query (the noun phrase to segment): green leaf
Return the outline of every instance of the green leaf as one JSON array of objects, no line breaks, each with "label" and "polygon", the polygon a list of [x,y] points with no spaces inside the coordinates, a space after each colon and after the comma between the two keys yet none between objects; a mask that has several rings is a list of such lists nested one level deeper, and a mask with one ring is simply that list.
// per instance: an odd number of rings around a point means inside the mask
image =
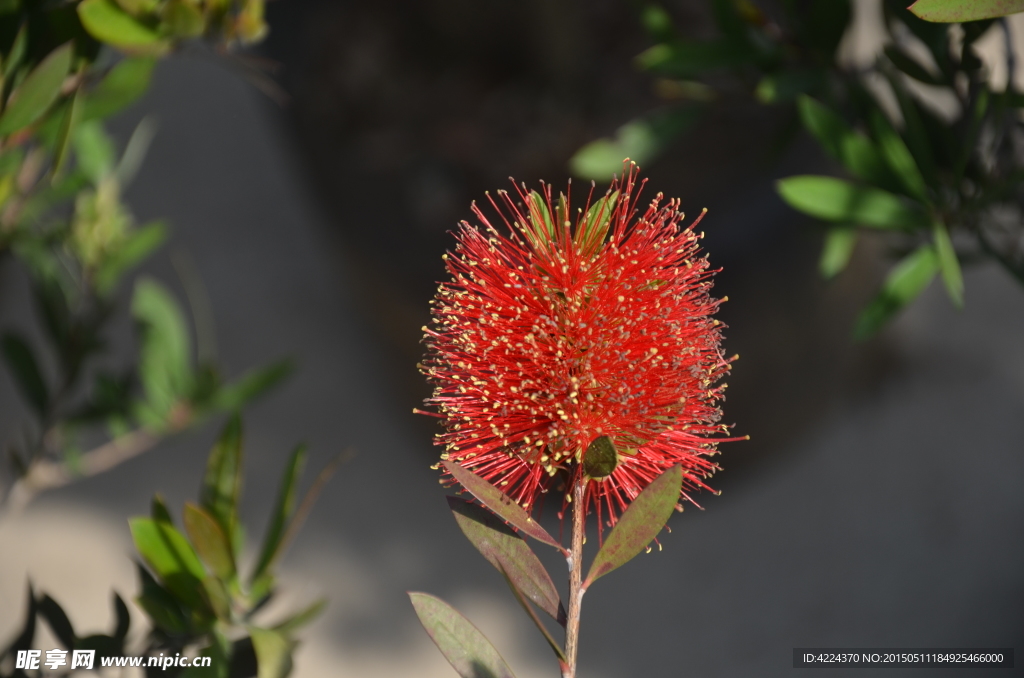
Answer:
[{"label": "green leaf", "polygon": [[19,336],[13,333],[5,333],[0,340],[3,356],[7,364],[24,396],[39,415],[44,418],[49,404],[49,393],[33,351],[27,342]]},{"label": "green leaf", "polygon": [[883,71],[897,99],[904,123],[904,134],[907,145],[914,157],[917,165],[926,181],[930,185],[935,186],[938,182],[936,171],[936,152],[942,151],[938,144],[933,144],[926,126],[926,114],[914,101],[899,78],[890,73]]},{"label": "green leaf", "polygon": [[956,253],[947,228],[941,221],[936,221],[933,227],[933,239],[939,267],[947,292],[954,305],[958,308],[962,308],[964,301],[964,284],[961,270]]},{"label": "green leaf", "polygon": [[224,581],[233,580],[236,574],[236,567],[231,545],[225,532],[214,518],[200,507],[186,501],[184,509],[183,521],[184,527],[199,557],[210,569],[215,576]]},{"label": "green leaf", "polygon": [[192,608],[203,609],[207,606],[201,594],[201,580],[206,577],[206,572],[187,539],[170,524],[146,518],[133,518],[129,522],[134,542],[139,552],[170,592]]},{"label": "green leaf", "polygon": [[862,340],[872,336],[892,317],[908,303],[917,297],[928,285],[935,276],[939,267],[938,258],[932,246],[925,244],[904,258],[889,274],[880,293],[860,315],[855,331],[856,338]]},{"label": "green leaf", "polygon": [[220,411],[231,411],[241,409],[285,380],[294,370],[294,362],[289,359],[283,359],[264,367],[252,369],[233,382],[220,388],[213,396],[209,403],[210,408]]},{"label": "green leaf", "polygon": [[819,269],[823,277],[827,279],[833,278],[847,266],[851,257],[857,241],[857,230],[851,227],[837,226],[829,229],[826,234],[823,250],[819,262]]},{"label": "green leaf", "polygon": [[257,678],[285,678],[291,672],[292,666],[291,652],[293,648],[292,643],[282,634],[276,631],[252,627],[248,628],[258,662]]},{"label": "green leaf", "polygon": [[804,4],[799,41],[805,42],[811,47],[820,51],[831,61],[836,49],[850,22],[851,16],[851,0],[829,0],[822,2],[813,0]]},{"label": "green leaf", "polygon": [[203,578],[201,584],[207,603],[219,621],[230,623],[233,621],[232,617],[231,596],[224,581],[213,574]]},{"label": "green leaf", "polygon": [[280,547],[288,524],[294,512],[298,481],[301,476],[307,457],[307,447],[301,444],[293,452],[285,469],[276,501],[262,546],[260,555],[251,580],[255,581],[264,575],[279,556]]},{"label": "green leaf", "polygon": [[90,120],[109,117],[138,100],[148,89],[156,62],[155,58],[148,56],[126,58],[117,63],[109,72],[85,98],[82,115],[84,120]]},{"label": "green leaf", "polygon": [[130,629],[130,615],[127,607],[124,601],[117,592],[113,592],[113,604],[115,612],[116,622],[116,627],[112,637],[122,648],[126,637]]},{"label": "green leaf", "polygon": [[300,612],[290,617],[284,621],[274,626],[273,630],[287,637],[300,628],[308,624],[323,612],[327,605],[327,598],[320,598]]},{"label": "green leaf", "polygon": [[448,496],[448,503],[459,526],[465,536],[492,565],[507,576],[511,584],[551,617],[564,624],[564,612],[557,590],[546,569],[524,540],[495,515],[486,509],[463,499]]},{"label": "green leaf", "polygon": [[168,0],[162,11],[162,17],[165,28],[176,38],[191,38],[201,36],[207,24],[200,9],[192,2],[184,0]]},{"label": "green leaf", "polygon": [[544,637],[562,664],[567,664],[567,659],[561,646],[551,635],[548,629],[539,618],[533,608],[524,596],[523,592],[515,585],[507,572],[499,564],[498,568],[516,599]]},{"label": "green leaf", "polygon": [[177,598],[157,582],[141,564],[137,562],[137,569],[139,576],[142,590],[136,601],[157,628],[171,634],[178,635],[186,633],[189,628],[188,620]]},{"label": "green leaf", "polygon": [[15,37],[10,50],[6,58],[3,63],[3,73],[5,79],[14,77],[26,54],[28,43],[28,31],[29,23],[26,22],[22,24]]},{"label": "green leaf", "polygon": [[585,215],[575,234],[575,239],[581,248],[583,252],[594,252],[604,241],[610,226],[610,222],[619,197],[619,191],[609,192],[589,206]]},{"label": "green leaf", "polygon": [[786,103],[793,100],[802,94],[817,89],[826,76],[825,72],[819,69],[809,69],[805,70],[787,70],[764,75],[755,89],[755,97],[763,103],[770,104]]},{"label": "green leaf", "polygon": [[48,595],[44,595],[38,602],[38,614],[44,618],[59,641],[68,649],[74,649],[76,636],[71,623],[61,606]]},{"label": "green leaf", "polygon": [[498,488],[473,472],[454,461],[442,461],[441,465],[468,491],[484,505],[503,519],[529,536],[564,552],[564,548],[520,506]]},{"label": "green leaf", "polygon": [[575,176],[596,180],[607,180],[622,170],[624,159],[629,159],[641,165],[653,160],[669,143],[693,125],[700,116],[701,108],[690,105],[628,122],[616,131],[614,138],[601,138],[587,144],[578,150],[569,161],[570,169]]},{"label": "green leaf", "polygon": [[191,349],[188,331],[184,317],[178,304],[162,285],[149,278],[142,278],[137,281],[132,301],[132,313],[140,327],[141,346],[138,370],[150,406],[158,416],[166,417],[174,405],[190,393],[193,379],[190,363]]},{"label": "green leaf", "polygon": [[891,193],[874,188],[858,186],[842,180],[823,176],[802,175],[787,178],[777,181],[777,189],[782,198],[793,208],[815,217],[829,221],[849,223],[882,229],[899,229],[910,230],[930,227],[930,219],[927,213],[920,205],[906,201]]},{"label": "green leaf", "polygon": [[60,174],[63,168],[75,127],[80,116],[81,104],[81,88],[76,88],[70,99],[63,116],[55,145],[52,173],[55,177]]},{"label": "green leaf", "polygon": [[92,36],[101,42],[107,43],[119,48],[151,54],[159,54],[165,52],[170,46],[157,32],[141,23],[110,0],[83,0],[78,6],[77,11],[83,26]]},{"label": "green leaf", "polygon": [[636,57],[635,62],[640,69],[650,71],[660,75],[682,78],[694,78],[705,75],[710,71],[738,67],[750,62],[753,56],[749,46],[738,40],[723,39],[711,41],[677,40],[656,45],[646,50]]},{"label": "green leaf", "polygon": [[115,154],[113,142],[107,134],[100,123],[96,121],[89,121],[79,125],[72,138],[78,167],[89,179],[94,185],[98,184],[113,171],[115,163]]},{"label": "green leaf", "polygon": [[666,524],[680,497],[682,482],[682,468],[676,465],[651,482],[631,503],[619,519],[592,562],[582,588],[587,589],[594,581],[626,563],[645,549]]},{"label": "green leaf", "polygon": [[167,225],[161,221],[155,221],[130,231],[116,249],[108,254],[96,272],[95,283],[98,291],[105,296],[113,290],[123,274],[144,260],[164,243],[168,235]]},{"label": "green leaf", "polygon": [[889,166],[899,178],[907,194],[925,203],[929,202],[926,183],[913,156],[903,140],[895,130],[881,111],[877,109],[873,109],[870,114],[871,126],[885,159]]},{"label": "green leaf", "polygon": [[934,86],[943,86],[944,84],[941,78],[931,73],[915,59],[904,52],[897,45],[887,45],[884,49],[885,54],[897,69],[912,78],[921,82]]},{"label": "green leaf", "polygon": [[798,109],[804,125],[820,143],[827,153],[843,164],[849,171],[859,178],[888,188],[899,184],[890,171],[878,150],[868,138],[861,134],[852,130],[837,114],[809,96],[801,96],[798,101]]},{"label": "green leaf", "polygon": [[41,117],[59,97],[61,87],[70,70],[73,54],[73,45],[69,42],[51,52],[25,79],[13,93],[0,119],[0,135],[7,135],[27,127]]},{"label": "green leaf", "polygon": [[174,521],[160,493],[158,493],[153,496],[151,503],[151,516],[154,521],[161,522],[174,526]]},{"label": "green leaf", "polygon": [[425,593],[409,592],[410,599],[423,626],[447,660],[462,678],[514,678],[514,674],[498,652],[482,633],[458,611],[440,599]]},{"label": "green leaf", "polygon": [[199,496],[201,506],[220,526],[229,543],[233,543],[233,536],[238,523],[237,510],[242,481],[242,457],[243,435],[241,418],[236,412],[229,420],[209,455],[205,473]]},{"label": "green leaf", "polygon": [[666,10],[661,6],[654,4],[648,4],[642,9],[640,19],[641,23],[645,29],[651,36],[660,41],[666,41],[674,35],[674,31],[672,19]]},{"label": "green leaf", "polygon": [[908,9],[922,19],[932,22],[951,23],[960,23],[1001,17],[1020,12],[1024,12],[1024,0],[917,0]]}]

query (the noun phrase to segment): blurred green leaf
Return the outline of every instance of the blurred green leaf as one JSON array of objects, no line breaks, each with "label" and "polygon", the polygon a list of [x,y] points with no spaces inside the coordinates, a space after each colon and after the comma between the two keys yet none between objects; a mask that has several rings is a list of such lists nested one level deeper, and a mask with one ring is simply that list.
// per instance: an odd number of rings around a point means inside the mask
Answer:
[{"label": "blurred green leaf", "polygon": [[197,5],[186,0],[167,0],[162,9],[162,17],[164,26],[175,38],[191,38],[200,36],[207,26],[202,13]]},{"label": "blurred green leaf", "polygon": [[827,279],[832,278],[847,267],[857,241],[857,232],[855,228],[846,226],[837,226],[829,229],[826,234],[824,245],[819,264],[819,269],[823,277]]},{"label": "blurred green leaf", "polygon": [[76,88],[70,99],[63,116],[55,145],[52,171],[55,176],[60,174],[63,168],[74,131],[80,117],[81,103],[81,88]]},{"label": "blurred green leaf", "polygon": [[665,526],[680,497],[682,482],[682,468],[678,464],[663,473],[646,487],[629,505],[617,522],[592,562],[583,585],[586,590],[594,581],[623,565],[644,550]]},{"label": "blurred green leaf", "polygon": [[765,74],[759,82],[755,90],[755,97],[763,103],[770,104],[786,103],[796,99],[799,95],[818,89],[825,79],[825,72],[819,69],[802,69],[800,70],[786,70]]},{"label": "blurred green leaf", "polygon": [[132,301],[132,312],[140,327],[141,337],[141,347],[138,368],[148,403],[158,415],[166,417],[174,405],[191,391],[193,377],[190,365],[191,349],[187,326],[178,304],[160,284],[148,277],[137,280]]},{"label": "blurred green leaf", "polygon": [[298,613],[290,617],[284,621],[274,626],[273,630],[287,637],[300,628],[308,624],[323,612],[327,605],[327,598],[321,598],[316,601]]},{"label": "blurred green leaf", "polygon": [[1000,17],[1024,11],[1024,0],[917,0],[908,9],[922,19],[932,22],[953,23],[960,23]]},{"label": "blurred green leaf", "polygon": [[22,393],[41,418],[45,417],[49,404],[49,392],[32,349],[26,341],[16,334],[8,332],[4,334],[0,340],[3,356]]},{"label": "blurred green leaf", "polygon": [[473,545],[492,565],[509,578],[510,583],[541,609],[559,622],[564,624],[564,611],[556,588],[547,571],[527,543],[501,520],[488,510],[464,499],[448,496],[448,504],[462,532]]},{"label": "blurred green leaf", "polygon": [[701,109],[693,104],[679,108],[654,114],[644,118],[631,121],[619,128],[613,138],[599,138],[580,148],[569,161],[570,169],[575,176],[596,180],[606,180],[622,170],[624,159],[629,159],[639,164],[645,164],[657,156],[667,144],[691,127],[699,117]]},{"label": "blurred green leaf", "polygon": [[0,16],[14,13],[20,10],[21,6],[21,0],[0,0]]},{"label": "blurred green leaf", "polygon": [[922,110],[915,102],[899,79],[888,72],[887,79],[897,100],[904,123],[904,136],[908,147],[911,152],[922,175],[928,185],[935,186],[939,183],[936,170],[936,152],[942,150],[938,144],[933,145],[925,121],[925,117]]},{"label": "blurred green leaf", "polygon": [[216,520],[199,506],[186,502],[184,509],[183,520],[184,527],[198,556],[210,569],[215,576],[224,581],[233,580],[236,574],[236,567],[231,545],[227,536]]},{"label": "blurred green leaf", "polygon": [[940,221],[936,221],[933,227],[933,241],[940,271],[948,294],[954,305],[958,308],[962,308],[964,301],[964,284],[961,270],[955,249],[946,226]]},{"label": "blurred green leaf", "polygon": [[27,51],[28,39],[28,22],[24,22],[21,26],[16,34],[10,50],[2,65],[4,78],[9,79],[15,76],[17,70],[21,65]]},{"label": "blurred green leaf", "polygon": [[151,143],[156,134],[157,126],[152,116],[147,116],[138,123],[128,141],[116,170],[118,181],[124,186],[129,185],[134,179],[142,165]]},{"label": "blurred green leaf", "polygon": [[856,338],[862,340],[872,336],[908,303],[917,297],[928,285],[935,276],[939,267],[938,258],[932,246],[925,244],[904,258],[889,274],[880,293],[861,314],[858,320],[855,332]]},{"label": "blurred green leaf", "polygon": [[410,592],[409,595],[415,610],[423,626],[447,660],[462,678],[514,678],[514,674],[495,648],[477,628],[455,609],[440,599],[425,593]]},{"label": "blurred green leaf", "polygon": [[142,590],[136,601],[156,627],[168,633],[178,635],[186,633],[189,629],[189,622],[177,598],[155,580],[141,563],[137,563],[137,571],[139,575]]},{"label": "blurred green leaf", "polygon": [[129,521],[134,542],[139,552],[169,591],[192,608],[205,609],[205,602],[201,594],[201,582],[206,573],[195,552],[184,536],[168,523],[145,518],[137,517]]},{"label": "blurred green leaf", "polygon": [[213,396],[209,404],[211,408],[221,411],[231,411],[239,409],[253,401],[280,383],[294,371],[294,363],[289,359],[283,359],[267,366],[253,369],[231,383],[220,388]]},{"label": "blurred green leaf", "polygon": [[897,179],[887,166],[881,154],[872,142],[865,136],[853,130],[835,113],[814,99],[808,96],[801,96],[798,100],[798,109],[804,125],[820,143],[827,153],[839,161],[852,173],[859,178],[879,185],[884,188],[894,188],[900,185]]},{"label": "blurred green leaf", "polygon": [[38,614],[44,618],[58,640],[68,649],[74,649],[76,636],[71,623],[65,612],[57,602],[48,595],[44,595],[38,602]]},{"label": "blurred green leaf", "polygon": [[231,596],[224,581],[216,575],[209,575],[204,577],[201,583],[206,600],[217,619],[223,622],[228,623],[232,622],[232,615]]},{"label": "blurred green leaf", "polygon": [[705,74],[709,71],[740,66],[748,62],[752,56],[749,47],[741,42],[727,39],[710,41],[675,40],[668,43],[662,43],[649,48],[636,57],[635,62],[640,69],[650,71],[657,74],[680,78],[694,78]]},{"label": "blurred green leaf", "polygon": [[786,178],[777,182],[777,189],[782,198],[793,208],[815,217],[829,221],[850,223],[883,229],[903,229],[908,230],[930,227],[930,218],[922,207],[880,189],[859,186],[831,177],[805,175]]},{"label": "blurred green leaf", "polygon": [[284,635],[276,631],[253,627],[249,627],[249,631],[258,662],[258,669],[257,678],[285,678],[292,671],[292,660],[291,656],[292,644]]},{"label": "blurred green leaf", "polygon": [[671,39],[674,35],[674,29],[672,19],[666,10],[659,5],[651,3],[644,6],[641,12],[641,23],[649,34],[657,40],[664,41]]},{"label": "blurred green leaf", "polygon": [[149,54],[159,54],[165,52],[170,46],[157,32],[138,21],[110,0],[83,0],[78,6],[77,11],[82,24],[87,31],[96,39],[122,49]]},{"label": "blurred green leaf", "polygon": [[148,89],[156,62],[155,58],[147,56],[125,58],[118,62],[85,98],[82,115],[84,120],[108,118],[139,99]]},{"label": "blurred green leaf", "polygon": [[115,152],[113,142],[107,134],[102,125],[97,121],[84,122],[79,125],[72,138],[78,167],[90,180],[94,185],[98,185],[101,181],[112,173],[115,165]]},{"label": "blurred green leaf", "polygon": [[883,113],[877,109],[872,109],[869,117],[872,129],[888,165],[900,179],[907,194],[927,204],[929,200],[925,181],[911,153],[903,140],[891,125]]},{"label": "blurred green leaf", "polygon": [[255,581],[263,576],[277,559],[286,528],[294,513],[298,482],[304,468],[307,456],[307,449],[305,445],[299,445],[293,452],[285,469],[276,501],[262,546],[259,558],[251,579]]},{"label": "blurred green leaf", "polygon": [[12,94],[3,113],[0,117],[0,135],[7,135],[27,127],[40,118],[60,96],[61,87],[70,70],[73,53],[73,43],[68,43],[52,51],[25,79]]},{"label": "blurred green leaf", "polygon": [[209,455],[205,473],[199,496],[200,504],[219,525],[231,545],[238,521],[238,503],[241,492],[242,478],[242,466],[243,432],[241,418],[236,412],[230,418]]},{"label": "blurred green leaf", "polygon": [[109,253],[96,272],[95,279],[97,291],[104,295],[111,292],[124,273],[144,260],[166,241],[168,230],[164,222],[156,221],[130,231],[116,249]]},{"label": "blurred green leaf", "polygon": [[521,507],[494,485],[456,462],[448,460],[440,463],[452,476],[458,482],[478,500],[504,520],[533,538],[563,551],[563,547]]},{"label": "blurred green leaf", "polygon": [[151,501],[151,516],[154,521],[161,522],[174,526],[174,521],[160,493],[156,493]]}]

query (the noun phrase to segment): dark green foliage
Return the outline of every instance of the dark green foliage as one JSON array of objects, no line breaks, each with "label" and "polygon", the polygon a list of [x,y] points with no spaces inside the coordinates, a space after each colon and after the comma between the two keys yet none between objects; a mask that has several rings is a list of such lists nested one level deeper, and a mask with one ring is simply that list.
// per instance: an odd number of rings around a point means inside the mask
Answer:
[{"label": "dark green foliage", "polygon": [[[927,244],[932,250],[951,302],[961,307],[964,295],[960,261],[995,259],[1014,277],[1024,283],[1024,253],[1015,245],[1024,234],[1020,218],[1011,228],[996,223],[991,214],[997,208],[1024,215],[1024,193],[1019,189],[1024,173],[1011,141],[1020,131],[1024,97],[1013,91],[993,92],[972,44],[996,24],[991,18],[1010,11],[1004,2],[961,2],[957,0],[919,0],[909,12],[903,0],[884,1],[885,28],[893,35],[867,74],[839,65],[835,54],[852,16],[848,1],[786,0],[777,11],[754,0],[707,0],[719,33],[714,39],[698,41],[687,38],[664,8],[651,4],[642,11],[642,22],[655,43],[636,58],[639,68],[677,82],[680,91],[706,90],[709,94],[685,102],[688,111],[714,106],[723,73],[730,73],[760,104],[794,106],[804,127],[853,179],[851,183],[825,177],[792,177],[779,182],[779,195],[797,210],[831,223],[822,257],[822,273],[830,278],[847,266],[859,227],[890,230],[900,252]],[[600,139],[580,149],[570,164],[575,172],[588,178],[604,178],[619,170],[624,156],[649,160],[666,149],[674,137],[644,133],[644,117],[625,124],[614,139]],[[866,338],[927,287],[927,283],[902,286],[896,294],[890,280],[859,322],[856,334]],[[910,85],[920,83],[943,89],[958,102],[959,112],[952,122],[939,117]],[[880,76],[899,109],[892,119],[875,93],[865,86],[866,76]],[[963,37],[955,54],[950,25],[931,21],[962,21]],[[921,61],[902,34],[903,29],[926,49],[931,60]]]}]

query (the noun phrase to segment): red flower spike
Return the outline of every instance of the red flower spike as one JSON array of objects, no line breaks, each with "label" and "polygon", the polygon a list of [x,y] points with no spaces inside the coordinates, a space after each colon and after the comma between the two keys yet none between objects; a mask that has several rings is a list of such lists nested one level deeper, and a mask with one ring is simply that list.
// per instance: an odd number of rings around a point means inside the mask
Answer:
[{"label": "red flower spike", "polygon": [[[710,458],[724,439],[710,436],[729,432],[720,422],[725,376],[731,367],[720,348],[723,325],[712,318],[721,301],[709,296],[714,272],[700,252],[696,222],[684,227],[678,201],[657,196],[639,216],[637,167],[632,163],[601,198],[573,215],[568,194],[553,200],[550,186],[542,184],[541,194],[516,187],[519,204],[504,190],[489,200],[511,233],[503,236],[474,203],[473,210],[482,227],[462,222],[454,255],[444,255],[452,280],[441,284],[432,305],[432,325],[424,328],[428,352],[421,368],[436,387],[427,404],[436,407],[446,429],[436,440],[447,449],[441,458],[454,460],[496,485],[529,511],[563,473],[571,483],[584,472],[583,455],[597,438],[608,437],[618,458],[602,461],[603,475],[587,485],[586,505],[610,525],[646,485],[677,463],[684,471],[682,498],[695,504],[687,491],[709,487],[703,482],[719,468]],[[594,446],[607,453],[607,439]]]}]

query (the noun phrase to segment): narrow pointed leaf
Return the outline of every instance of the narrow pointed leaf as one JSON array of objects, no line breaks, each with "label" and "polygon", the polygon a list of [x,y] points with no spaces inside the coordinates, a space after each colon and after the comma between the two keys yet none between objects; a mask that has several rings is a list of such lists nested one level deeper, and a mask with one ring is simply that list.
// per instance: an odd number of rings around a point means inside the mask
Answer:
[{"label": "narrow pointed leaf", "polygon": [[61,172],[66,161],[74,130],[80,117],[82,95],[81,88],[76,88],[69,101],[62,120],[55,145],[52,171],[54,176],[58,176]]},{"label": "narrow pointed leaf", "polygon": [[1024,11],[1024,0],[918,0],[908,8],[918,17],[927,21],[946,23],[960,23],[1000,17]]},{"label": "narrow pointed leaf", "polygon": [[302,627],[308,624],[321,614],[326,607],[328,602],[326,598],[320,598],[305,609],[273,627],[273,630],[287,636]]},{"label": "narrow pointed leaf", "polygon": [[260,555],[252,577],[253,581],[259,579],[270,567],[277,558],[287,526],[294,512],[297,493],[297,484],[304,468],[307,456],[307,449],[305,445],[300,445],[293,452],[286,467],[276,501],[262,546]]},{"label": "narrow pointed leaf", "polygon": [[201,582],[204,594],[210,608],[219,621],[230,623],[232,620],[231,609],[231,598],[223,581],[217,577],[212,575],[207,575]]},{"label": "narrow pointed leaf", "polygon": [[264,394],[287,378],[294,370],[294,363],[288,359],[284,359],[263,367],[251,370],[229,384],[225,385],[215,394],[210,402],[210,407],[222,411],[228,411],[240,409]]},{"label": "narrow pointed leaf", "polygon": [[140,98],[148,88],[156,61],[153,57],[144,56],[124,59],[114,66],[110,71],[85,98],[82,114],[83,119],[88,120],[106,118],[121,110]]},{"label": "narrow pointed leaf", "polygon": [[886,188],[894,187],[897,182],[896,178],[886,165],[878,148],[866,137],[850,128],[840,116],[813,98],[805,95],[798,99],[798,108],[801,119],[806,129],[812,133],[827,153],[840,162],[855,176]]},{"label": "narrow pointed leaf", "polygon": [[479,630],[460,613],[441,599],[424,593],[410,592],[409,596],[422,625],[448,661],[462,678],[514,678],[514,674],[495,648]]},{"label": "narrow pointed leaf", "polygon": [[928,285],[938,272],[939,264],[934,248],[929,245],[923,245],[903,259],[889,274],[880,293],[861,314],[855,332],[856,339],[865,339],[874,334],[908,303],[917,297]]},{"label": "narrow pointed leaf", "polygon": [[206,575],[204,568],[186,538],[172,526],[166,523],[146,518],[134,518],[129,521],[133,539],[140,554],[150,566],[169,591],[188,605],[195,608],[206,608],[201,592],[201,581]]},{"label": "narrow pointed leaf", "polygon": [[177,402],[190,392],[193,380],[191,365],[191,343],[185,318],[178,304],[166,289],[154,280],[146,278],[137,281],[132,301],[132,313],[140,325],[141,337],[141,347],[138,368],[148,403],[158,415],[166,416]]},{"label": "narrow pointed leaf", "polygon": [[24,617],[24,624],[20,632],[8,646],[0,653],[0,657],[14,654],[19,650],[25,650],[32,649],[36,630],[38,607],[38,603],[30,581],[28,582],[27,589],[26,604],[27,608]]},{"label": "narrow pointed leaf", "polygon": [[236,571],[234,558],[228,538],[219,524],[212,516],[201,508],[191,503],[186,503],[184,509],[183,523],[186,531],[199,557],[210,569],[215,576],[226,581],[234,578]]},{"label": "narrow pointed leaf", "polygon": [[156,627],[173,634],[183,634],[188,628],[188,621],[177,598],[168,590],[159,584],[141,563],[136,563],[141,585],[141,592],[136,601]]},{"label": "narrow pointed leaf", "polygon": [[848,264],[857,241],[857,232],[855,228],[838,226],[829,229],[826,235],[823,249],[819,262],[819,269],[823,277],[827,279],[832,278],[844,269]]},{"label": "narrow pointed leaf", "polygon": [[900,179],[907,194],[924,202],[928,202],[926,183],[910,150],[882,112],[878,110],[871,110],[871,126],[888,166],[893,170]]},{"label": "narrow pointed leaf", "polygon": [[155,221],[130,231],[117,249],[109,254],[96,273],[96,285],[101,294],[106,294],[112,291],[122,275],[131,268],[140,263],[165,242],[168,232],[166,224],[160,221]]},{"label": "narrow pointed leaf", "polygon": [[39,415],[44,416],[49,404],[49,392],[32,349],[20,336],[12,333],[5,333],[0,340],[0,349],[2,349],[4,359],[8,366],[24,396]]},{"label": "narrow pointed leaf", "polygon": [[499,565],[498,568],[516,599],[541,633],[560,661],[565,663],[567,660],[563,650],[559,644],[552,636],[518,587],[514,584],[508,573]]},{"label": "narrow pointed leaf", "polygon": [[174,525],[173,519],[161,495],[157,492],[154,496],[151,502],[151,514],[153,521],[162,522],[172,526]]},{"label": "narrow pointed leaf", "polygon": [[563,551],[563,547],[521,507],[494,485],[454,461],[444,461],[440,464],[468,491],[478,500],[503,519],[529,536],[537,540]]},{"label": "narrow pointed leaf", "polygon": [[957,308],[963,308],[964,284],[960,265],[949,233],[945,225],[937,220],[933,228],[933,239],[940,272],[949,297]]},{"label": "narrow pointed leaf", "polygon": [[592,582],[626,563],[645,549],[665,525],[680,497],[682,481],[682,471],[680,466],[676,465],[651,482],[632,502],[619,519],[592,562],[583,586],[588,589]]},{"label": "narrow pointed leaf", "polygon": [[896,45],[889,45],[884,48],[884,53],[889,59],[900,71],[914,79],[927,84],[935,86],[940,86],[943,84],[941,79],[930,72],[916,60],[907,54]]},{"label": "narrow pointed leaf", "polygon": [[272,630],[250,627],[249,632],[257,659],[257,678],[286,678],[292,670],[292,660],[291,656],[292,644],[283,634]]},{"label": "narrow pointed leaf", "polygon": [[124,601],[117,592],[113,592],[113,599],[116,621],[116,627],[113,636],[112,636],[122,649],[124,641],[130,629],[130,615],[127,607]]},{"label": "narrow pointed leaf", "polygon": [[31,72],[14,92],[0,119],[0,135],[6,135],[24,128],[39,119],[59,97],[61,87],[71,67],[73,52],[72,43],[67,43],[52,52]]},{"label": "narrow pointed leaf", "polygon": [[237,506],[241,489],[243,429],[240,416],[235,414],[229,420],[211,451],[207,461],[207,465],[199,496],[200,506],[214,518],[230,541],[234,533],[237,522]]},{"label": "narrow pointed leaf", "polygon": [[459,526],[466,537],[491,564],[508,577],[511,585],[553,618],[563,623],[564,614],[558,592],[546,569],[524,540],[489,510],[460,498],[448,496],[448,503]]},{"label": "narrow pointed leaf", "polygon": [[879,189],[859,186],[831,177],[805,175],[786,178],[777,182],[777,189],[782,198],[794,208],[812,216],[829,221],[844,222],[882,229],[916,229],[930,226],[929,216],[921,206]]},{"label": "narrow pointed leaf", "polygon": [[76,636],[71,623],[65,612],[58,603],[48,595],[44,595],[38,602],[38,614],[44,618],[58,640],[68,649],[74,649]]}]

